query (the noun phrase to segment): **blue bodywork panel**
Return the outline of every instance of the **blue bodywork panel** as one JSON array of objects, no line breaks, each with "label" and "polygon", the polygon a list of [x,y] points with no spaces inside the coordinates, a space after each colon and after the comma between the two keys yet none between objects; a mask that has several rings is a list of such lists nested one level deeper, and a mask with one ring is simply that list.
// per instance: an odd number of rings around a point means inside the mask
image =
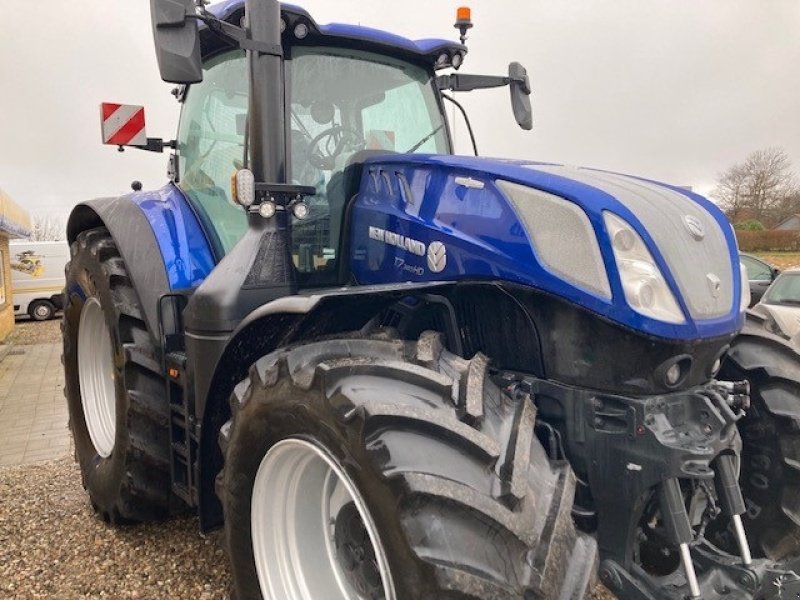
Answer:
[{"label": "blue bodywork panel", "polygon": [[[334,23],[322,25],[316,23],[308,12],[299,6],[282,3],[281,7],[283,11],[301,16],[309,22],[319,35],[332,39],[339,39],[349,42],[360,41],[372,45],[384,47],[388,51],[400,51],[434,59],[441,51],[459,51],[466,54],[466,47],[452,40],[438,39],[429,39],[413,40],[391,33],[367,27],[356,25]],[[235,12],[244,8],[245,0],[227,0],[210,6],[208,10],[218,18],[226,20]]]},{"label": "blue bodywork panel", "polygon": [[[609,194],[578,181],[536,170],[537,163],[453,156],[413,155],[389,155],[368,160],[365,167],[359,193],[351,212],[349,257],[353,276],[361,284],[438,281],[487,280],[515,282],[550,293],[640,332],[671,339],[694,339],[727,335],[742,327],[743,314],[738,310],[741,287],[740,277],[733,278],[735,304],[725,316],[707,320],[693,320],[667,263],[646,229],[624,205]],[[540,264],[520,217],[497,184],[498,178],[548,192],[574,202],[585,211],[597,237],[612,293],[610,300],[566,281]],[[211,246],[199,220],[183,193],[171,183],[159,190],[128,195],[131,201],[138,205],[150,223],[158,243],[171,290],[196,288],[217,264]],[[672,324],[652,319],[633,310],[625,299],[602,214],[607,209],[629,222],[645,241],[685,315],[686,323]],[[436,240],[446,245],[447,261],[444,270],[436,274],[427,267],[427,256],[370,238],[370,228],[378,228],[428,245]],[[714,216],[727,241],[733,273],[738,274],[738,253],[733,232],[720,211],[707,200],[684,189],[664,186],[690,198]],[[465,177],[481,183],[483,188],[460,186],[455,179]]]},{"label": "blue bodywork panel", "polygon": [[[689,339],[727,335],[742,327],[743,314],[738,310],[741,288],[736,242],[731,228],[720,211],[704,198],[681,188],[669,188],[688,197],[714,216],[725,237],[730,256],[735,304],[724,317],[706,320],[691,319],[674,277],[647,231],[630,211],[614,197],[596,188],[567,178],[536,170],[536,163],[452,156],[392,155],[367,160],[358,198],[352,210],[350,259],[353,273],[360,284],[477,279],[511,281],[530,286],[563,298],[630,328],[656,336],[673,339]],[[580,206],[588,216],[598,240],[613,297],[608,299],[571,284],[543,267],[537,259],[523,224],[509,201],[495,183],[497,179],[507,180],[565,198]],[[633,226],[646,243],[686,317],[684,324],[671,324],[647,317],[635,311],[627,304],[602,214],[605,209],[617,214]],[[370,238],[370,227],[379,228],[421,242],[427,247],[436,240],[446,245],[447,261],[443,272],[435,273],[428,268],[427,256]],[[484,186],[466,187],[455,182],[456,177],[469,177]]]},{"label": "blue bodywork panel", "polygon": [[183,194],[175,185],[170,183],[158,190],[131,194],[129,197],[132,202],[138,205],[150,223],[160,249],[171,290],[191,289],[198,286],[212,270],[216,263],[210,244],[197,216]]}]

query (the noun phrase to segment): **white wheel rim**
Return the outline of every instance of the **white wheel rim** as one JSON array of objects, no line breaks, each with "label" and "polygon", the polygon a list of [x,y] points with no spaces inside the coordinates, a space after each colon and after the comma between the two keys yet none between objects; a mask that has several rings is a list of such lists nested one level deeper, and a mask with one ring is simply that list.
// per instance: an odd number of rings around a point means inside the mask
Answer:
[{"label": "white wheel rim", "polygon": [[46,317],[50,315],[50,310],[47,306],[43,305],[40,305],[36,306],[35,311],[34,311],[38,317],[42,318]]},{"label": "white wheel rim", "polygon": [[116,398],[113,355],[110,334],[106,325],[104,312],[97,298],[91,296],[84,304],[80,318],[78,336],[78,370],[81,399],[85,420],[89,435],[97,453],[106,459],[114,449],[116,426]]},{"label": "white wheel rim", "polygon": [[[359,600],[379,598],[396,600],[387,559],[374,523],[364,501],[353,482],[334,458],[320,447],[305,440],[291,438],[279,442],[269,450],[261,462],[254,482],[251,511],[251,530],[255,564],[262,595],[267,600]],[[380,580],[377,593],[366,595],[360,593],[338,559],[334,533],[337,513],[352,502],[374,550],[375,560],[368,559],[370,574],[377,570]]]}]

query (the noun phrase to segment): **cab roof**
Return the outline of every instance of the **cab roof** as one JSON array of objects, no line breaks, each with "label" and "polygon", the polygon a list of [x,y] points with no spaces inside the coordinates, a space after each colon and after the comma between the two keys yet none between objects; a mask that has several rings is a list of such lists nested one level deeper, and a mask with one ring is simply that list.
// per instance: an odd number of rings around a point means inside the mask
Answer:
[{"label": "cab roof", "polygon": [[[381,30],[355,25],[335,23],[319,25],[306,10],[296,5],[281,3],[282,18],[287,24],[284,35],[293,35],[294,28],[299,23],[305,23],[309,29],[308,37],[301,41],[295,38],[294,43],[332,45],[387,53],[395,56],[435,64],[444,52],[450,57],[457,53],[466,54],[467,48],[458,42],[442,39],[425,39],[413,40]],[[244,13],[245,0],[226,0],[208,7],[209,12],[218,18],[238,25]],[[231,46],[228,42],[217,37],[201,24],[201,49],[204,58]],[[450,59],[446,64],[436,65],[441,67],[450,66]]]}]

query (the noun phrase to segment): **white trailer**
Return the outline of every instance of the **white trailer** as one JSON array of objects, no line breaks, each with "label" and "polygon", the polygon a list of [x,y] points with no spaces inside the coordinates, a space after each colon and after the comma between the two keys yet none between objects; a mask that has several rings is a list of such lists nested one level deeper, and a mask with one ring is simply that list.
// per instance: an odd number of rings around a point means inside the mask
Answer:
[{"label": "white trailer", "polygon": [[12,276],[12,287],[15,316],[28,315],[35,320],[46,320],[52,318],[63,306],[63,292],[65,284],[65,267],[70,255],[69,247],[66,241],[54,242],[33,242],[21,240],[9,242]]}]

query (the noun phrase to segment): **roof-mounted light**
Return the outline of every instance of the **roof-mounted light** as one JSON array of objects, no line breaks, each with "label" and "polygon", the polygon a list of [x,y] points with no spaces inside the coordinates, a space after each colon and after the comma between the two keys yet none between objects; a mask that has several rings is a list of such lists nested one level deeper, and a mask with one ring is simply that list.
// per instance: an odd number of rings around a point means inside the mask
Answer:
[{"label": "roof-mounted light", "polygon": [[303,22],[300,22],[295,25],[294,30],[294,34],[296,38],[301,40],[307,37],[309,32],[309,28],[307,24]]},{"label": "roof-mounted light", "polygon": [[463,45],[467,38],[466,34],[468,30],[472,28],[473,24],[471,18],[471,9],[468,7],[459,7],[457,10],[457,18],[454,27],[460,30],[460,40]]}]

